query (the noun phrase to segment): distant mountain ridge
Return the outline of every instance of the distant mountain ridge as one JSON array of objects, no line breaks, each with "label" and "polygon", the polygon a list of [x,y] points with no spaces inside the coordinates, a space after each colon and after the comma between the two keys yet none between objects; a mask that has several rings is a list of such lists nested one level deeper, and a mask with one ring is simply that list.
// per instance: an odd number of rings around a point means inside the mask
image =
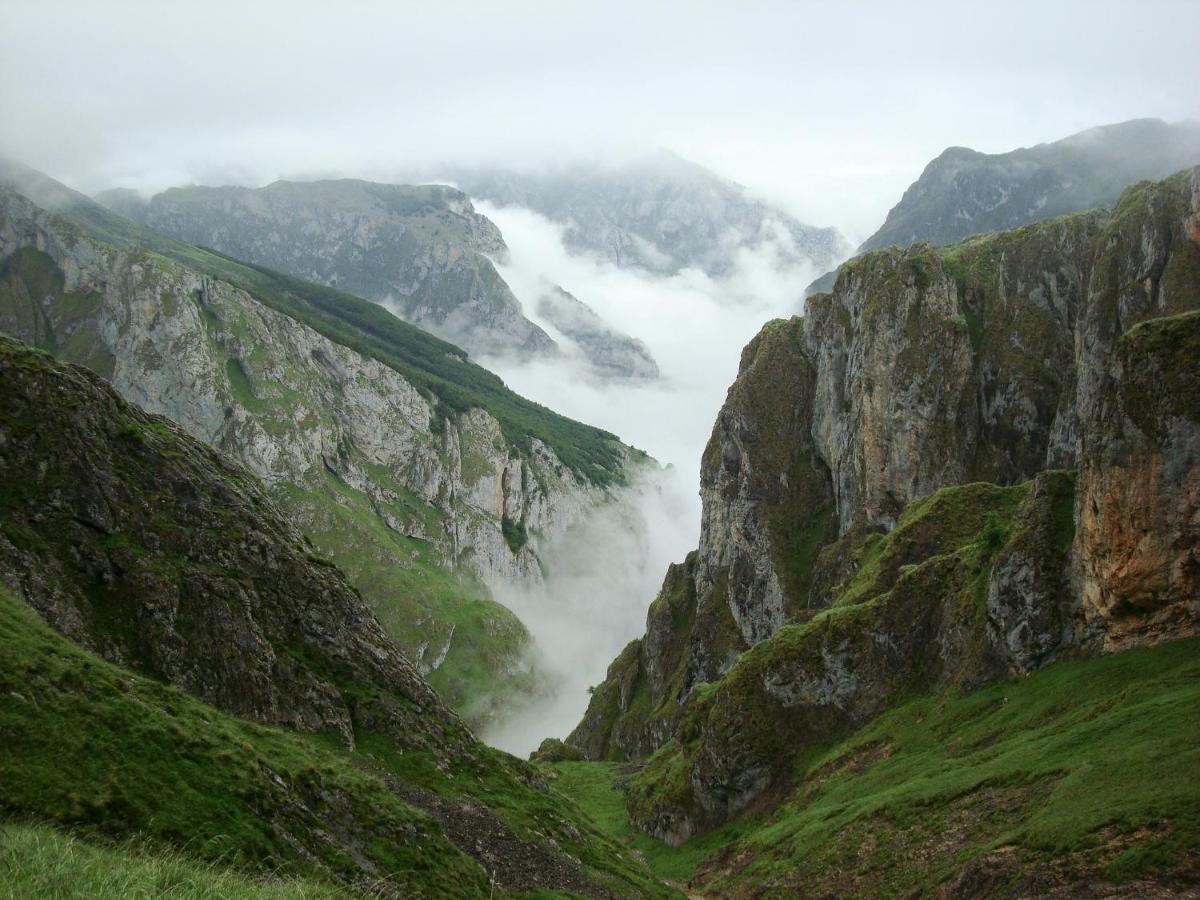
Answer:
[{"label": "distant mountain ridge", "polygon": [[261,188],[234,187],[175,187],[143,200],[122,190],[97,194],[97,200],[117,212],[178,239],[301,278],[334,287],[384,304],[403,319],[462,346],[475,356],[516,353],[528,356],[555,355],[556,344],[542,329],[525,317],[519,303],[488,257],[503,257],[507,250],[498,227],[475,210],[465,193],[444,185],[396,185],[349,179],[306,182],[278,181]]},{"label": "distant mountain ridge", "polygon": [[689,266],[719,277],[733,268],[740,249],[757,249],[773,240],[791,262],[810,262],[816,270],[828,268],[844,257],[850,248],[837,229],[810,226],[748,195],[743,187],[670,152],[662,151],[613,167],[578,164],[540,171],[527,172],[496,168],[455,169],[442,173],[473,197],[502,205],[517,205],[538,212],[565,227],[564,240],[569,250],[593,254],[616,264],[669,275]]},{"label": "distant mountain ridge", "polygon": [[999,231],[1092,208],[1111,207],[1126,187],[1141,180],[1158,180],[1200,161],[1200,122],[1167,123],[1157,119],[1140,119],[1092,128],[1060,140],[998,154],[987,154],[963,147],[950,147],[930,162],[889,213],[882,227],[861,245],[859,253],[894,245],[904,247],[922,241],[941,247],[974,234]]}]

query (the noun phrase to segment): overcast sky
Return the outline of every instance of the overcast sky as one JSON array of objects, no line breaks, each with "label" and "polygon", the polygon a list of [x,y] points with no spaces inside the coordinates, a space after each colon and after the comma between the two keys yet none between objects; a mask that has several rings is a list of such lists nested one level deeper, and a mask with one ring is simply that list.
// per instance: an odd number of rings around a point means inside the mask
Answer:
[{"label": "overcast sky", "polygon": [[858,3],[760,2],[392,2],[69,2],[0,0],[0,149],[88,192],[114,185],[158,188],[183,181],[264,183],[275,178],[340,174],[378,177],[441,159],[513,163],[592,156],[604,159],[665,146],[734,178],[817,224],[836,224],[855,239],[869,233],[930,158],[952,143],[994,152],[1057,138],[1089,126],[1142,116],[1200,119],[1200,14],[1196,0]]}]

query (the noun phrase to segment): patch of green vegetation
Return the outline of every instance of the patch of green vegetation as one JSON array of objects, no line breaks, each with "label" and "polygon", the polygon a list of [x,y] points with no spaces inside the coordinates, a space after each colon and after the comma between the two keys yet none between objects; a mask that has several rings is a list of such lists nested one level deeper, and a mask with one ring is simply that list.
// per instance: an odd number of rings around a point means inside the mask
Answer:
[{"label": "patch of green vegetation", "polygon": [[463,483],[469,486],[475,485],[483,478],[489,475],[495,474],[494,469],[487,457],[473,448],[464,439],[460,460],[460,471]]},{"label": "patch of green vegetation", "polygon": [[1051,499],[1051,530],[1055,552],[1065,557],[1074,540],[1075,534],[1075,479],[1074,474],[1065,472],[1053,481],[1055,489]]},{"label": "patch of green vegetation", "polygon": [[992,253],[989,236],[968,239],[938,251],[942,268],[961,286],[967,288],[991,287],[997,278],[999,270]]},{"label": "patch of green vegetation", "polygon": [[1126,415],[1147,435],[1157,440],[1164,439],[1172,418],[1183,418],[1193,422],[1200,422],[1200,335],[1200,309],[1176,315],[1142,321],[1119,338],[1117,349],[1124,375],[1121,400]]},{"label": "patch of green vegetation", "polygon": [[256,394],[244,365],[240,359],[232,356],[226,359],[225,366],[226,375],[234,395],[238,402],[251,411],[260,411],[265,405]]},{"label": "patch of green vegetation", "polygon": [[632,888],[639,897],[674,897],[678,894],[650,876],[635,855],[624,852],[622,842],[587,818],[579,816],[578,808],[560,792],[525,786],[543,779],[546,768],[520,761],[486,746],[477,747],[470,762],[451,774],[431,754],[416,752],[398,753],[393,742],[369,733],[356,734],[357,755],[365,761],[426,787],[442,797],[485,803],[519,838],[528,839],[551,838],[591,870],[591,874],[623,896]]},{"label": "patch of green vegetation", "polygon": [[963,319],[968,333],[968,337],[973,350],[977,352],[982,348],[983,342],[983,325],[977,312],[972,307],[966,306],[963,312]]},{"label": "patch of green vegetation", "polygon": [[950,552],[977,540],[985,541],[988,551],[998,550],[1007,539],[1006,529],[1013,513],[1029,491],[1029,483],[1008,487],[981,482],[944,488],[906,507],[894,531],[887,535],[868,535],[855,554],[855,571],[850,580],[836,590],[835,605],[854,605],[890,589],[902,566]]},{"label": "patch of green vegetation", "polygon": [[503,536],[513,554],[517,554],[528,544],[528,535],[524,521],[517,521],[505,516],[502,520],[501,524]]},{"label": "patch of green vegetation", "polygon": [[571,800],[600,831],[632,852],[642,857],[655,875],[670,882],[684,882],[691,876],[698,864],[714,852],[748,832],[746,823],[737,823],[691,840],[676,849],[631,828],[626,807],[624,784],[628,777],[621,764],[588,762],[560,762],[547,767],[554,777],[552,784],[555,791]]},{"label": "patch of green vegetation", "polygon": [[[752,860],[744,870],[719,872],[702,888],[735,893],[738,885],[773,883],[868,896],[887,884],[889,893],[928,892],[955,874],[967,860],[1001,847],[1015,847],[1025,867],[1075,855],[1078,866],[1118,880],[1183,868],[1200,847],[1200,783],[1194,777],[1200,758],[1200,640],[1194,639],[1087,660],[1057,663],[1024,679],[988,686],[966,696],[949,693],[916,699],[888,712],[810,763],[791,800],[725,851]],[[861,881],[844,880],[845,873],[859,873]]]},{"label": "patch of green vegetation", "polygon": [[485,598],[472,598],[468,595],[452,606],[441,608],[439,618],[453,629],[449,650],[444,661],[426,677],[444,700],[473,725],[481,728],[511,707],[546,689],[545,676],[524,659],[532,643],[525,626],[505,606]]},{"label": "patch of green vegetation", "polygon": [[980,543],[985,551],[996,551],[1006,544],[1011,533],[1011,525],[1007,522],[994,510],[990,510],[986,515],[984,523],[980,533]]},{"label": "patch of green vegetation", "polygon": [[[136,836],[181,849],[200,859],[241,868],[325,877],[323,870],[355,878],[361,866],[318,836],[328,817],[349,809],[360,824],[369,823],[379,846],[361,848],[365,858],[415,892],[448,896],[443,884],[457,882],[473,893],[486,894],[487,881],[481,869],[446,840],[437,825],[424,814],[400,802],[384,784],[307,737],[234,719],[175,689],[128,672],[81,651],[50,630],[30,609],[0,588],[0,760],[0,810],[9,816],[47,821],[91,835],[120,839]],[[315,861],[297,853],[287,833],[304,839]],[[306,795],[316,812],[295,808],[294,795]]]},{"label": "patch of green vegetation", "polygon": [[835,502],[829,501],[814,510],[809,509],[799,520],[790,522],[790,528],[785,523],[788,517],[777,508],[768,512],[768,523],[774,540],[778,565],[777,570],[784,581],[789,596],[803,601],[807,596],[815,560],[822,547],[836,534],[837,522],[837,511]]},{"label": "patch of green vegetation", "polygon": [[121,425],[116,432],[119,437],[138,443],[144,443],[149,437],[156,437],[169,444],[175,439],[168,425],[163,420],[148,420],[146,421],[128,421]]},{"label": "patch of green vegetation", "polygon": [[110,842],[89,841],[45,825],[0,823],[0,883],[6,896],[72,898],[82,900],[126,900],[130,898],[170,897],[182,900],[215,900],[234,897],[264,900],[331,900],[353,896],[343,888],[315,879],[299,879],[280,875],[256,876],[145,841]]},{"label": "patch of green vegetation", "polygon": [[0,263],[0,330],[20,337],[27,342],[52,353],[65,355],[106,377],[111,377],[115,360],[87,321],[102,301],[101,295],[91,291],[76,293],[65,291],[63,275],[49,255],[33,247],[20,248]]},{"label": "patch of green vegetation", "polygon": [[[519,667],[530,641],[526,628],[508,609],[490,599],[486,587],[471,575],[448,566],[432,542],[388,528],[370,497],[326,471],[320,484],[304,488],[288,484],[275,487],[276,499],[297,517],[299,525],[320,551],[337,562],[377,615],[390,637],[414,660],[427,666],[445,649],[443,660],[427,677],[445,701],[478,727],[485,725],[503,705],[540,687],[538,676]],[[376,472],[377,484],[388,488],[399,499],[394,503],[377,502],[392,521],[412,521],[414,534],[440,528],[440,515],[406,490],[400,490],[384,472]]]}]

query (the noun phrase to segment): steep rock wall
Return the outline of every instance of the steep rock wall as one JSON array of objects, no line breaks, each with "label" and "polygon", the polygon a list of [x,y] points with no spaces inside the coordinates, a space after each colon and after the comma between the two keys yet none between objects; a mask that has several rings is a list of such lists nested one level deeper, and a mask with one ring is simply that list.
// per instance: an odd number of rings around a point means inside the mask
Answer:
[{"label": "steep rock wall", "polygon": [[[665,589],[649,614],[647,636],[613,666],[632,702],[602,710],[607,686],[598,687],[592,709],[569,740],[593,757],[632,758],[660,746],[666,731],[679,746],[700,684],[726,679],[739,652],[801,628],[827,607],[859,608],[886,594],[886,610],[906,597],[918,605],[880,624],[873,614],[839,637],[859,653],[909,653],[914,646],[900,627],[944,607],[926,638],[952,648],[932,666],[915,663],[927,685],[929,672],[953,670],[964,683],[1032,669],[1060,655],[1179,637],[1196,629],[1196,312],[1200,302],[1196,209],[1200,201],[1200,171],[1131,189],[1113,213],[1085,213],[935,250],[923,246],[868,254],[842,267],[833,293],[811,297],[804,320],[769,324],[749,347],[704,457],[702,534],[690,591]],[[971,482],[1019,485],[1049,469],[1079,470],[1079,490],[1064,501],[1061,491],[1015,523],[979,521],[948,550],[934,542],[903,562],[946,569],[917,594],[890,593],[916,576],[896,565],[879,570],[881,546],[939,488]],[[799,731],[809,737],[864,720],[898,689],[910,664],[883,660],[842,695],[838,646],[822,644],[818,628],[804,639],[814,654],[811,687],[829,721]],[[741,767],[745,786],[697,788],[707,764],[696,762],[688,822],[719,821],[775,782],[750,776],[771,756],[765,752],[754,766],[735,754],[726,759],[728,778]],[[733,716],[737,725],[704,733],[696,760],[740,736],[771,729],[732,698],[717,716]],[[713,600],[723,603],[736,629],[698,629],[699,612],[713,622]],[[969,616],[944,599],[965,579],[973,584]],[[668,805],[655,801],[640,820],[663,835],[682,833],[654,818]],[[815,536],[815,546],[791,572],[785,548]],[[985,561],[938,559],[985,543],[991,547]],[[670,594],[672,608],[689,595],[694,606],[665,618],[658,609]],[[754,372],[776,370],[756,393]],[[775,697],[773,716],[794,705]],[[764,433],[780,440],[754,443]]]}]

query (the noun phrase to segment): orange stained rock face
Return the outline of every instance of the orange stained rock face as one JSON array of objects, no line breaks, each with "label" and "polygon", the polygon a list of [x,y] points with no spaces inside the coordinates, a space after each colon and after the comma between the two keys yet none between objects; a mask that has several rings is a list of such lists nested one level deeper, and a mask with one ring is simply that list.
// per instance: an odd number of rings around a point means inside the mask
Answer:
[{"label": "orange stained rock face", "polygon": [[1143,446],[1123,466],[1091,467],[1082,473],[1078,549],[1081,561],[1083,613],[1089,624],[1102,619],[1106,630],[1105,647],[1109,650],[1177,638],[1200,627],[1200,554],[1195,535],[1200,526],[1200,473],[1194,463],[1184,473],[1164,473],[1162,456]]}]

